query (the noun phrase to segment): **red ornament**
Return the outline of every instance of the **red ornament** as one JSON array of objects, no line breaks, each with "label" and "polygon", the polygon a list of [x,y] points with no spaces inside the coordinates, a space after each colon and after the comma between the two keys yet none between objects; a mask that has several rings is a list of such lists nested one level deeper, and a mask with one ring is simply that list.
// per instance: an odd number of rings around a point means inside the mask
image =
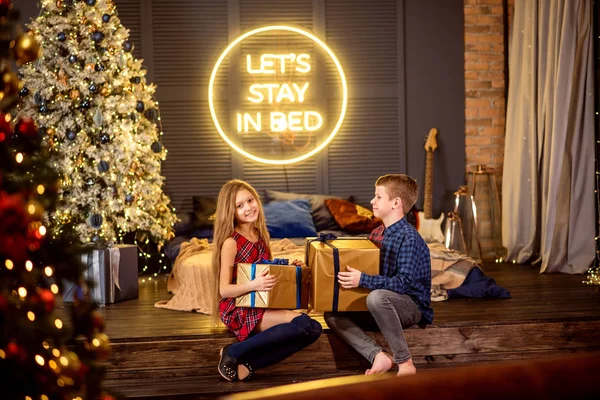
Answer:
[{"label": "red ornament", "polygon": [[12,4],[12,1],[10,0],[0,0],[0,17],[4,17],[7,15],[10,8]]},{"label": "red ornament", "polygon": [[27,255],[28,242],[25,233],[27,225],[31,220],[25,211],[25,205],[23,198],[20,194],[9,195],[4,192],[0,192],[0,221],[3,221],[0,225],[0,253],[4,254],[16,263],[22,262],[26,259]]},{"label": "red ornament", "polygon": [[97,311],[93,311],[91,314],[90,318],[91,318],[92,327],[96,329],[100,332],[104,332],[104,319],[102,315]]},{"label": "red ornament", "polygon": [[44,305],[44,307],[47,313],[51,313],[53,311],[55,303],[55,297],[53,293],[49,290],[47,289],[38,289],[37,292],[40,298]]},{"label": "red ornament", "polygon": [[28,118],[23,118],[17,122],[15,128],[15,132],[20,134],[31,139],[36,138],[38,134],[36,125],[32,119]]},{"label": "red ornament", "polygon": [[1,142],[11,137],[13,133],[13,129],[10,123],[6,121],[6,114],[2,113],[0,113],[0,142]]},{"label": "red ornament", "polygon": [[19,347],[16,342],[12,341],[7,345],[6,352],[9,357],[14,357],[18,355],[19,353]]},{"label": "red ornament", "polygon": [[40,297],[38,293],[33,293],[27,297],[29,305],[32,309],[36,309],[40,306],[42,302]]},{"label": "red ornament", "polygon": [[79,370],[78,373],[77,379],[81,381],[84,381],[90,370],[90,367],[86,364],[82,362]]}]

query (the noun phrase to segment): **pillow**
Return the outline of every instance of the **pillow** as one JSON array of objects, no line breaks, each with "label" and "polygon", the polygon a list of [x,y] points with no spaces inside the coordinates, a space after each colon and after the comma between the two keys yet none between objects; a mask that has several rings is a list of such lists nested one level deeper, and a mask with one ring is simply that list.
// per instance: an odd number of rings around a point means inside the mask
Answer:
[{"label": "pillow", "polygon": [[299,237],[316,236],[317,234],[311,214],[311,206],[309,200],[305,199],[297,199],[299,200],[281,201],[277,201],[265,204],[263,206],[264,213],[269,233],[272,238],[282,238]]},{"label": "pillow", "polygon": [[382,221],[374,216],[371,210],[348,201],[337,199],[325,199],[325,203],[327,207],[340,227],[345,231],[351,233],[369,233],[378,226],[382,224]]},{"label": "pillow", "polygon": [[191,216],[190,221],[194,228],[213,227],[215,218],[217,199],[212,197],[196,196],[192,196],[193,207],[193,211]]},{"label": "pillow", "polygon": [[282,192],[266,189],[264,198],[266,203],[273,201],[280,201],[302,199],[309,200],[311,205],[311,212],[315,227],[317,231],[328,230],[339,230],[340,228],[330,212],[327,208],[324,201],[326,199],[341,199],[340,197],[329,195],[307,194],[302,194],[287,192]]}]

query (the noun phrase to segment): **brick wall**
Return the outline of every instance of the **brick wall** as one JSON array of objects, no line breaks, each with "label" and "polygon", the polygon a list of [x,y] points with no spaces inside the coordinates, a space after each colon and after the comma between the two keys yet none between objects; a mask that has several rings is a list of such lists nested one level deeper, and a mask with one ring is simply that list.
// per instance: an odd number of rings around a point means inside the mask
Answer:
[{"label": "brick wall", "polygon": [[[505,28],[505,8],[503,0],[464,0],[465,71],[465,97],[466,101],[465,118],[465,139],[467,172],[480,164],[494,169],[498,187],[498,193],[501,194],[501,176],[504,159],[505,97],[506,82],[505,65],[505,42],[509,37],[508,29]],[[492,229],[492,220],[501,221],[494,217],[494,210],[499,211],[500,207],[493,201],[485,175],[467,174],[471,178],[476,177],[475,196],[479,217],[479,235],[481,242],[483,257],[487,259],[496,257],[493,236],[497,238],[496,247],[500,246],[501,234],[499,225]],[[506,7],[509,21],[514,7],[514,0],[508,0]]]}]

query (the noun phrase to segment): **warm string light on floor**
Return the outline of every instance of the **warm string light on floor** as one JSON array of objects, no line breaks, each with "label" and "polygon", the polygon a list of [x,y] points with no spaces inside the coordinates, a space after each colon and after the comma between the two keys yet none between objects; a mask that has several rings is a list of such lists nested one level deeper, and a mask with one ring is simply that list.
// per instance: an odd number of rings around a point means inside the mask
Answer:
[{"label": "warm string light on floor", "polygon": [[[152,257],[158,257],[158,271],[150,274],[150,276],[142,277],[141,283],[151,282],[160,275],[167,272],[167,266],[164,260],[165,255],[162,251],[154,255],[144,249],[139,243],[136,238],[134,242],[137,247],[138,247],[139,255],[144,261],[144,265],[140,274],[142,276],[148,273],[149,268],[148,264],[152,259]],[[149,245],[149,240],[145,240],[144,244],[147,248]]]}]

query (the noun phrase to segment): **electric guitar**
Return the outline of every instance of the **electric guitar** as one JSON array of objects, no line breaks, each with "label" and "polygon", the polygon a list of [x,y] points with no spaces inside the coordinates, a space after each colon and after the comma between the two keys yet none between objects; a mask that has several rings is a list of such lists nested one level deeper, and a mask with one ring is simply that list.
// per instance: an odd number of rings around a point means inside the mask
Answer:
[{"label": "electric guitar", "polygon": [[433,127],[428,133],[424,147],[426,154],[426,168],[425,177],[424,200],[424,208],[422,212],[419,212],[418,221],[418,231],[427,243],[436,242],[442,243],[445,239],[441,228],[444,218],[443,212],[437,219],[433,219],[432,205],[433,191],[433,180],[434,158],[434,153],[437,147],[436,137],[439,131]]}]

